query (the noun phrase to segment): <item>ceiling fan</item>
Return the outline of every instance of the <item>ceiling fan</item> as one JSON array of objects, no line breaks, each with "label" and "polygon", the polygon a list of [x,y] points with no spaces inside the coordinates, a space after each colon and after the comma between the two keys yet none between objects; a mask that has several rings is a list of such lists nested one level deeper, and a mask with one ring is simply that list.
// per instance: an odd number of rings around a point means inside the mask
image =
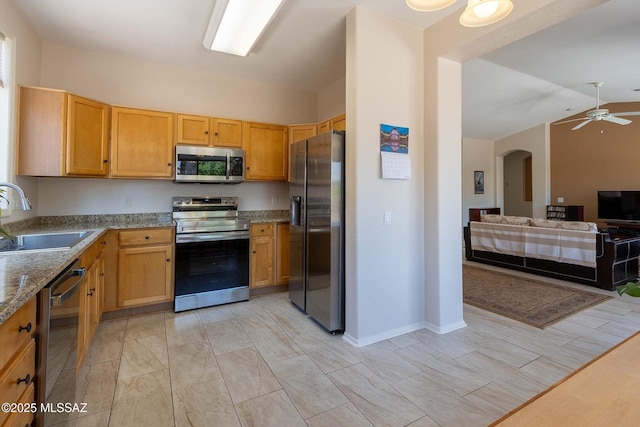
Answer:
[{"label": "ceiling fan", "polygon": [[620,118],[620,116],[627,116],[640,115],[640,111],[630,112],[610,113],[608,109],[600,109],[599,89],[603,84],[603,82],[593,82],[592,84],[596,89],[597,104],[595,109],[586,112],[586,118],[573,119],[555,123],[556,125],[577,121],[583,121],[571,129],[573,130],[577,130],[589,123],[595,121],[600,121],[602,120],[622,125],[626,125],[632,122],[631,120]]}]

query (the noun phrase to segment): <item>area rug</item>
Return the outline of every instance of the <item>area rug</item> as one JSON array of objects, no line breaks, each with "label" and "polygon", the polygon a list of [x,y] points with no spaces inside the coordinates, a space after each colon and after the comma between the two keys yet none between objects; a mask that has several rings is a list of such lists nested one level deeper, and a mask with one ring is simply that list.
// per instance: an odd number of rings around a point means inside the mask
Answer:
[{"label": "area rug", "polygon": [[465,303],[542,329],[571,315],[612,298],[609,296],[574,288],[545,282],[543,278],[539,280],[529,279],[506,273],[492,271],[468,265],[463,265],[463,295]]}]

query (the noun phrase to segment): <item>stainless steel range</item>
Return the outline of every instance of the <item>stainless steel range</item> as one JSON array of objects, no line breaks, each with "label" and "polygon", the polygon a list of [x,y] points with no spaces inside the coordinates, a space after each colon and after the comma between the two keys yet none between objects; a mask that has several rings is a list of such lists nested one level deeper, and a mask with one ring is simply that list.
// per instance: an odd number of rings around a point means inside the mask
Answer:
[{"label": "stainless steel range", "polygon": [[174,197],[172,217],[176,223],[175,292],[175,312],[247,300],[249,299],[249,221],[238,218],[238,197]]}]

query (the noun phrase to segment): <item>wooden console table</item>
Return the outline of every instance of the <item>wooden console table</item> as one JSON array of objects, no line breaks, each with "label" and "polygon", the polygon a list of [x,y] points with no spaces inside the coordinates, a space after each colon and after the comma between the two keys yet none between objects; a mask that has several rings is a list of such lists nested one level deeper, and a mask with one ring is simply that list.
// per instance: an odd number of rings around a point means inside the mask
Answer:
[{"label": "wooden console table", "polygon": [[495,214],[499,215],[501,213],[501,209],[496,207],[497,208],[469,208],[469,221],[477,221],[477,222],[481,221],[481,216],[485,215],[486,214]]},{"label": "wooden console table", "polygon": [[637,426],[640,419],[640,406],[637,399],[640,394],[640,370],[636,363],[640,348],[640,332],[637,333],[611,349],[548,389],[493,423],[491,426],[568,426]]}]

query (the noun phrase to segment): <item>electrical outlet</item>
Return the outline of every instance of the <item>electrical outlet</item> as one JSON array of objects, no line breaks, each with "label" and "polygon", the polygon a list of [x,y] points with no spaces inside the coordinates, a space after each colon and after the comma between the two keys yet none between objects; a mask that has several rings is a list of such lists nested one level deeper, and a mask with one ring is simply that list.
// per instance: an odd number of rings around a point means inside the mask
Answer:
[{"label": "electrical outlet", "polygon": [[390,225],[391,223],[391,212],[389,211],[385,211],[384,214],[383,224],[386,225]]},{"label": "electrical outlet", "polygon": [[272,197],[271,201],[272,205],[277,205],[278,201],[278,197],[276,196],[272,196]]},{"label": "electrical outlet", "polygon": [[558,203],[564,203],[564,197],[558,197],[557,200]]},{"label": "electrical outlet", "polygon": [[126,207],[130,207],[131,205],[131,196],[126,196],[124,199],[124,206]]}]

